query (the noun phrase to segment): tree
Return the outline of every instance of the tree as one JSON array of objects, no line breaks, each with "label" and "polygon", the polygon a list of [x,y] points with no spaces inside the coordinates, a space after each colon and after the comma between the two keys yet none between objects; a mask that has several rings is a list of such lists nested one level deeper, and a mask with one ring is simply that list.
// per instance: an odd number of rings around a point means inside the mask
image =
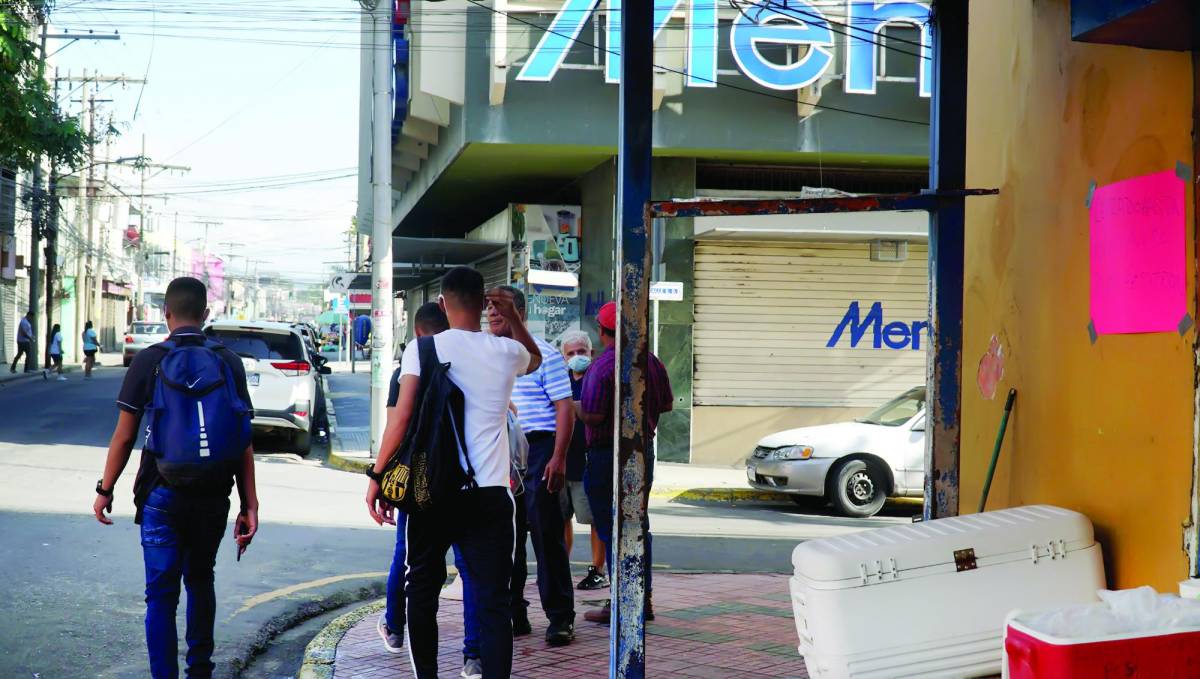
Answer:
[{"label": "tree", "polygon": [[88,138],[75,119],[66,117],[59,111],[40,72],[40,59],[37,33],[39,25],[47,19],[53,0],[4,0],[0,7],[0,165],[29,169],[43,156],[48,156],[54,165],[76,168],[83,162]]}]

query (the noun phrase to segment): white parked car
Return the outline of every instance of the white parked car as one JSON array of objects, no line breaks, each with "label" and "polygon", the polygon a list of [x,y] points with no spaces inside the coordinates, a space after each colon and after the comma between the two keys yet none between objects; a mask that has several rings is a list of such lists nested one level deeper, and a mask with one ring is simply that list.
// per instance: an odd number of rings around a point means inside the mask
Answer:
[{"label": "white parked car", "polygon": [[123,347],[123,365],[128,367],[137,353],[146,348],[166,340],[169,334],[166,323],[159,321],[134,321],[125,332]]},{"label": "white parked car", "polygon": [[286,435],[290,440],[293,451],[305,456],[309,452],[316,413],[319,409],[318,398],[324,398],[318,382],[323,374],[329,374],[330,369],[323,364],[317,367],[300,332],[287,323],[224,320],[211,322],[205,329],[205,333],[223,344],[241,357],[246,370],[249,391],[254,407],[253,427],[256,431]]},{"label": "white parked car", "polygon": [[761,439],[747,462],[747,480],[755,488],[789,493],[800,504],[815,498],[823,498],[842,514],[854,517],[868,517],[878,513],[888,497],[919,497],[923,495],[924,478],[925,422],[926,388],[918,387],[905,392],[868,415],[854,421],[791,429]]}]

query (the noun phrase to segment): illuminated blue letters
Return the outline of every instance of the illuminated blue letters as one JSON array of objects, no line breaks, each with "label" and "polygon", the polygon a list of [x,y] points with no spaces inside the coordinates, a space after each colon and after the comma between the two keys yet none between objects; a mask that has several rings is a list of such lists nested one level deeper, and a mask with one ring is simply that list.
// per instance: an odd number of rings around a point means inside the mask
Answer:
[{"label": "illuminated blue letters", "polygon": [[867,1],[847,0],[847,24],[851,27],[846,44],[846,59],[845,92],[859,94],[875,94],[878,75],[878,62],[882,39],[882,32],[885,26],[891,24],[911,24],[920,30],[920,47],[901,43],[892,47],[919,54],[919,92],[922,97],[931,97],[932,71],[932,60],[929,23],[930,11],[928,5],[918,2],[896,1]]},{"label": "illuminated blue letters", "polygon": [[[730,38],[734,58],[742,72],[762,86],[778,90],[792,90],[804,87],[816,81],[832,63],[832,54],[828,48],[833,46],[833,35],[828,23],[817,10],[803,0],[797,0],[796,4],[807,9],[811,17],[778,11],[762,6],[740,12],[734,20]],[[765,59],[759,49],[764,44],[808,45],[808,49],[798,61],[792,64],[779,64]]]},{"label": "illuminated blue letters", "polygon": [[[758,84],[776,90],[793,90],[808,86],[826,75],[833,63],[834,24],[846,27],[836,32],[845,33],[845,92],[859,94],[875,94],[879,70],[880,39],[885,25],[908,24],[919,28],[921,45],[896,48],[920,52],[919,91],[924,98],[931,95],[932,73],[929,20],[930,9],[926,3],[906,0],[846,0],[846,19],[832,22],[807,0],[791,0],[786,3],[743,0],[732,20],[729,37],[734,60],[745,75]],[[652,33],[656,39],[675,13],[686,10],[687,42],[686,85],[690,87],[715,87],[717,83],[719,0],[649,0],[655,2]],[[586,24],[593,19],[600,0],[566,0],[515,78],[521,81],[551,81],[557,73]],[[619,15],[622,0],[606,0],[605,81],[611,83],[619,82],[621,30]],[[799,47],[794,64],[767,58],[763,50],[771,45]]]}]

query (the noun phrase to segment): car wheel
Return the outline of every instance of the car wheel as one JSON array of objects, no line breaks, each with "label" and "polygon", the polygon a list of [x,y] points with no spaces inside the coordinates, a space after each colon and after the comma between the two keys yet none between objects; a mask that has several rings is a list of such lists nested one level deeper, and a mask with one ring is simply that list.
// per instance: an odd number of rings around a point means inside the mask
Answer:
[{"label": "car wheel", "polygon": [[293,435],[292,442],[292,451],[302,456],[307,456],[311,449],[311,433],[307,431],[301,431]]},{"label": "car wheel", "polygon": [[827,495],[838,512],[846,516],[863,518],[873,516],[881,510],[886,500],[887,491],[886,480],[876,467],[860,459],[850,459],[840,463],[833,469],[828,484]]}]

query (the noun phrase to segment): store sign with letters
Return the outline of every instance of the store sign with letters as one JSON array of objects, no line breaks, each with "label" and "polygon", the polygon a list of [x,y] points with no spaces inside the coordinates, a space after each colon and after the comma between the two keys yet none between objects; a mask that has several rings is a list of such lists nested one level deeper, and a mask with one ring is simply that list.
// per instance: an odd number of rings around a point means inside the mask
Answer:
[{"label": "store sign with letters", "polygon": [[[730,0],[738,11],[725,26],[718,18],[724,0],[655,0],[653,27],[656,40],[672,17],[684,17],[687,34],[685,80],[688,87],[717,87],[718,77],[718,48],[726,49],[718,37],[718,30],[728,31],[728,44],[740,72],[761,86],[776,90],[795,90],[811,85],[830,73],[839,41],[844,54],[844,92],[855,94],[874,94],[879,77],[883,30],[888,25],[907,25],[919,30],[919,45],[898,44],[895,49],[913,53],[920,61],[918,84],[920,97],[931,97],[932,78],[932,46],[929,23],[930,9],[928,3],[909,1],[846,0],[836,16],[828,3],[820,6],[808,0],[791,0],[785,4],[771,0]],[[599,11],[599,0],[566,0],[515,79],[548,82],[555,77],[588,21]],[[605,81],[613,84],[619,82],[621,33],[619,17],[622,0],[607,0],[605,39]],[[796,58],[785,63],[764,53],[772,47],[794,47]]]},{"label": "store sign with letters", "polygon": [[[927,320],[900,321],[884,322],[884,312],[882,302],[877,301],[871,304],[866,314],[862,314],[859,301],[850,302],[845,314],[835,328],[826,345],[827,348],[838,348],[841,342],[842,347],[857,348],[870,333],[870,347],[876,349],[886,348],[896,350],[905,349],[918,350],[922,348],[921,335],[928,332],[929,324]],[[848,336],[848,342],[843,342],[843,337]]]}]

